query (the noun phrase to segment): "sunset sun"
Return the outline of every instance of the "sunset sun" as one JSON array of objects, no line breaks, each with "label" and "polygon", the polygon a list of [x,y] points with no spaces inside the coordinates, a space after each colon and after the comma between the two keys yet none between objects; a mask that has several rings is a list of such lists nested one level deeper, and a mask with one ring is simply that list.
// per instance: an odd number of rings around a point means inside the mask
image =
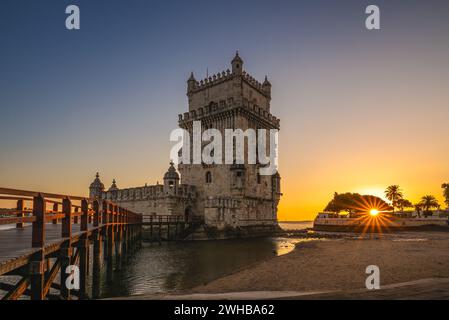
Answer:
[{"label": "sunset sun", "polygon": [[371,209],[369,213],[370,213],[371,216],[376,216],[380,213],[379,212],[378,210],[373,208],[374,209]]}]

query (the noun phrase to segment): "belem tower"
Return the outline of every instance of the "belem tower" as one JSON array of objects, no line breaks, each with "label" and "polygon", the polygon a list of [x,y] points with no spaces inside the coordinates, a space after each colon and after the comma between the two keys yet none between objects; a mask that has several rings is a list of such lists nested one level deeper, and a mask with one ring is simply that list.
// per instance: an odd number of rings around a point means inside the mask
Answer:
[{"label": "belem tower", "polygon": [[[111,186],[106,190],[97,173],[96,177],[89,189],[91,198],[112,200],[121,206],[144,215],[182,215],[187,223],[195,221],[196,227],[195,234],[201,234],[207,238],[226,238],[240,236],[250,236],[278,230],[277,210],[281,195],[280,186],[280,176],[278,172],[272,175],[259,175],[261,165],[258,161],[254,164],[184,164],[180,162],[176,168],[172,161],[167,171],[164,175],[162,184],[150,185],[120,189],[114,179]],[[187,81],[187,92],[189,111],[179,115],[178,123],[180,128],[187,130],[192,135],[193,121],[201,121],[202,130],[213,128],[220,130],[224,136],[224,129],[279,129],[280,121],[270,113],[271,101],[271,85],[266,76],[262,84],[243,70],[243,61],[237,52],[231,63],[231,68],[197,82],[192,72]]]}]

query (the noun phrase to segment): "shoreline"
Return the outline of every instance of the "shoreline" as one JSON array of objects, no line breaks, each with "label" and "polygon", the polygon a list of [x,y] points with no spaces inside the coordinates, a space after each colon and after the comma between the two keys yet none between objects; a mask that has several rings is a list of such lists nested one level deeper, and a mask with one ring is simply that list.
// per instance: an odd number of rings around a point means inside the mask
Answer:
[{"label": "shoreline", "polygon": [[[230,274],[191,289],[164,294],[153,294],[130,297],[126,299],[175,299],[179,298],[218,299],[243,298],[270,299],[295,299],[310,298],[337,299],[376,298],[383,299],[407,297],[416,292],[416,297],[421,293],[422,298],[439,298],[438,295],[449,296],[449,271],[446,267],[449,263],[449,233],[433,231],[431,232],[402,232],[395,234],[373,234],[361,236],[356,234],[347,233],[327,236],[339,238],[327,240],[315,239],[305,242],[299,242],[291,252],[284,255],[273,257],[247,266]],[[367,265],[379,265],[381,290],[368,291],[365,286],[367,274],[365,273]]]},{"label": "shoreline", "polygon": [[377,290],[355,289],[357,290],[317,291],[308,291],[304,292],[292,291],[252,291],[240,292],[218,293],[191,293],[176,295],[142,295],[120,298],[109,298],[108,300],[184,300],[284,300],[405,300],[445,300],[449,299],[449,278],[430,278],[387,285]]}]

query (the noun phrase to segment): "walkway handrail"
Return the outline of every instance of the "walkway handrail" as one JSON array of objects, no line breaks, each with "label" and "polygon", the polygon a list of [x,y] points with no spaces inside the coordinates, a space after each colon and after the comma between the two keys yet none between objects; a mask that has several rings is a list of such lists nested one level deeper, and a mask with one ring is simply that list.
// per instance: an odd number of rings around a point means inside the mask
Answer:
[{"label": "walkway handrail", "polygon": [[[65,219],[67,212],[58,209],[63,208],[65,202],[69,201],[70,207],[75,210],[71,213],[71,223],[78,223],[78,218],[83,216],[81,210],[83,206],[83,202],[87,202],[87,218],[89,223],[91,223],[95,214],[95,203],[97,200],[84,197],[50,193],[23,190],[4,188],[0,188],[0,200],[18,201],[16,207],[17,208],[1,212],[0,225],[16,223],[16,228],[22,228],[24,223],[35,223],[38,215],[42,212],[36,212],[35,208],[36,202],[36,198],[42,198],[44,203],[49,203],[53,205],[51,210],[47,210],[45,205],[45,209],[43,213],[43,223],[50,222],[56,223],[61,219]],[[138,223],[142,221],[142,216],[120,206],[110,201],[106,201],[97,204],[98,208],[104,210],[99,207],[106,207],[111,210],[113,215],[117,214],[124,217],[119,217],[120,223]],[[99,223],[101,220],[103,224],[117,223],[114,218],[112,222],[102,221],[102,215],[98,213],[100,217]],[[32,203],[31,209],[26,209],[25,202]],[[80,201],[80,204],[74,204],[73,201]],[[62,201],[52,200],[54,199],[62,199]]]},{"label": "walkway handrail", "polygon": [[[133,212],[110,201],[102,201],[85,197],[4,188],[0,188],[0,200],[17,201],[16,208],[0,212],[0,224],[7,224],[16,223],[16,228],[23,228],[25,223],[32,223],[30,253],[27,259],[17,263],[13,262],[1,265],[0,275],[16,273],[24,277],[14,286],[0,282],[0,288],[7,288],[8,292],[4,299],[16,299],[23,294],[27,294],[33,299],[41,300],[48,296],[50,287],[58,287],[60,291],[60,298],[70,299],[70,290],[64,285],[67,278],[66,267],[78,263],[80,271],[80,288],[77,293],[81,298],[86,295],[86,285],[89,266],[89,245],[93,244],[94,259],[93,272],[98,276],[94,278],[94,296],[98,296],[98,284],[101,250],[100,244],[103,240],[107,245],[104,256],[107,260],[108,270],[112,271],[112,259],[114,255],[119,265],[123,248],[126,252],[131,244],[141,236],[142,215]],[[61,236],[56,246],[54,242],[46,244],[46,223],[56,224],[61,223]],[[79,233],[72,233],[72,225],[80,223]],[[55,284],[54,280],[60,269],[60,284]],[[55,260],[50,269],[51,259]],[[47,208],[47,204],[51,204],[51,208]],[[57,255],[53,252],[58,249]]]},{"label": "walkway handrail", "polygon": [[69,195],[65,194],[46,193],[42,192],[31,191],[15,189],[8,188],[4,188],[0,187],[0,194],[12,195],[16,196],[25,197],[34,197],[40,195],[45,198],[62,199],[64,199],[68,197],[72,199],[73,200],[82,200],[86,198],[86,197]]}]

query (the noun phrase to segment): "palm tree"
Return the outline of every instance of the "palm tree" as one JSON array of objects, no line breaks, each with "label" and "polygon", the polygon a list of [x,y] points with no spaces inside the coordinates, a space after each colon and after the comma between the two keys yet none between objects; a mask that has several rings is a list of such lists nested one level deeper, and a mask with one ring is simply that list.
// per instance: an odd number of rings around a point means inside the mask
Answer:
[{"label": "palm tree", "polygon": [[403,199],[403,194],[401,190],[400,189],[399,185],[389,185],[385,191],[385,195],[387,199],[391,201],[393,209],[393,213],[394,212],[394,208],[397,207],[397,202],[399,199]]},{"label": "palm tree", "polygon": [[402,212],[403,212],[404,208],[409,208],[413,207],[413,205],[409,200],[403,199],[398,199],[397,202],[398,209]]},{"label": "palm tree", "polygon": [[430,195],[426,195],[421,198],[420,204],[424,210],[425,213],[430,213],[431,216],[431,209],[434,208],[438,208],[439,204],[437,200],[434,196]]},{"label": "palm tree", "polygon": [[449,183],[443,183],[441,187],[443,188],[443,195],[445,199],[445,201],[444,201],[448,208],[449,208]]},{"label": "palm tree", "polygon": [[419,204],[415,204],[414,206],[416,213],[417,211],[418,217],[421,217],[421,212],[422,208],[421,204],[417,203]]}]

